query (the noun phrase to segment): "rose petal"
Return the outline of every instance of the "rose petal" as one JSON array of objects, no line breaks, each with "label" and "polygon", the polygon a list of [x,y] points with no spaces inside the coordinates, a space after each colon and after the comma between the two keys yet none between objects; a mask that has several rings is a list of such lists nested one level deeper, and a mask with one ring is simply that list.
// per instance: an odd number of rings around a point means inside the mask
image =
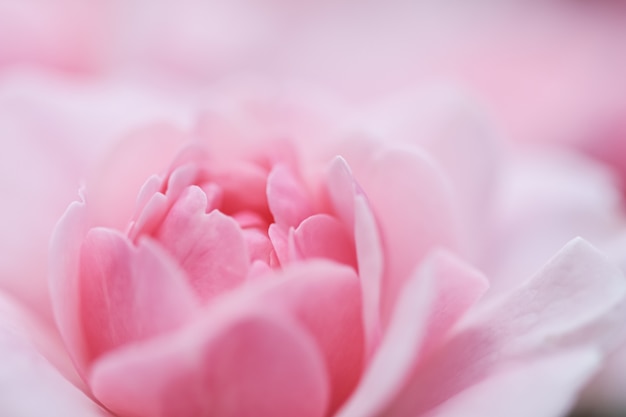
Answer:
[{"label": "rose petal", "polygon": [[267,179],[267,199],[270,210],[274,218],[275,223],[282,226],[296,227],[306,218],[313,214],[310,198],[304,187],[291,171],[285,166],[280,163],[274,166]]},{"label": "rose petal", "polygon": [[204,193],[198,186],[190,186],[177,200],[155,235],[165,249],[169,251],[187,273],[193,287],[202,300],[208,300],[223,292],[233,288],[245,280],[250,260],[241,229],[235,221],[216,210],[206,214],[207,201]]},{"label": "rose petal", "polygon": [[139,417],[216,415],[236,417],[294,417],[322,417],[327,406],[328,390],[324,365],[314,341],[293,321],[282,315],[242,308],[233,310],[225,306],[174,337],[154,340],[138,349],[129,348],[103,358],[95,364],[91,378],[91,385],[97,398],[119,415],[131,415]]},{"label": "rose petal", "polygon": [[364,330],[366,335],[368,354],[373,352],[380,335],[380,305],[381,301],[380,296],[384,270],[383,253],[376,221],[368,202],[354,179],[350,170],[344,159],[337,156],[330,164],[327,175],[327,187],[333,209],[348,228],[353,231],[358,267],[362,290]]},{"label": "rose petal", "polygon": [[84,201],[72,203],[59,221],[53,233],[50,245],[50,264],[49,283],[51,298],[55,320],[60,333],[79,373],[84,374],[87,358],[80,317],[79,290],[79,282],[80,248],[88,227],[88,214]]},{"label": "rose petal", "polygon": [[[524,362],[546,354],[574,348],[588,347],[596,349],[606,349],[625,335],[615,332],[617,320],[624,314],[615,314],[616,309],[624,312],[624,295],[626,287],[622,273],[581,238],[571,242],[527,283],[508,296],[468,318],[441,348],[437,350],[415,370],[410,382],[399,397],[395,399],[392,411],[396,415],[418,414],[434,408],[473,385],[517,361]],[[519,404],[509,404],[514,408]]]},{"label": "rose petal", "polygon": [[20,334],[13,323],[7,323],[4,316],[0,328],[0,384],[1,395],[0,402],[3,414],[8,416],[33,417],[47,416],[62,417],[70,416],[77,417],[103,417],[107,415],[100,407],[60,374],[37,350],[33,344],[24,335]]},{"label": "rose petal", "polygon": [[[423,263],[407,282],[401,292],[389,326],[355,393],[340,412],[339,417],[364,416],[377,416],[399,392],[422,357],[443,338],[456,322],[487,288],[487,283],[484,277],[446,252],[433,252]],[[405,415],[414,415],[413,411]]]},{"label": "rose petal", "polygon": [[0,292],[0,407],[3,415],[33,417],[45,415],[56,416],[105,416],[104,412],[80,390],[85,388],[73,367],[57,331],[46,322],[42,321],[23,306],[4,293]]},{"label": "rose petal", "polygon": [[381,312],[381,291],[384,268],[383,252],[375,219],[368,204],[363,196],[357,196],[354,203],[355,235],[355,242],[358,261],[359,276],[361,280],[361,287],[363,303],[363,318],[369,355],[373,352],[380,338]]},{"label": "rose petal", "polygon": [[317,214],[304,219],[295,231],[295,244],[300,254],[304,259],[319,258],[331,259],[343,264],[356,267],[356,257],[353,240],[344,224],[332,217],[326,214]]},{"label": "rose petal", "polygon": [[89,358],[93,359],[110,350],[128,343],[139,341],[173,330],[190,318],[198,305],[184,274],[174,262],[155,244],[143,239],[137,248],[132,247],[129,241],[115,231],[104,229],[92,229],[87,235],[82,246],[80,262],[80,312]]},{"label": "rose petal", "polygon": [[353,269],[333,262],[316,260],[300,264],[293,264],[274,276],[275,285],[266,289],[254,300],[262,307],[272,306],[286,311],[297,318],[314,337],[325,359],[332,391],[329,412],[334,412],[339,405],[343,403],[356,386],[362,371],[365,349],[361,314],[362,310],[358,277]]},{"label": "rose petal", "polygon": [[163,172],[168,168],[171,157],[187,138],[179,131],[173,127],[165,124],[160,124],[144,128],[133,133],[121,142],[105,162],[89,187],[90,206],[98,225],[117,228],[122,231],[132,215],[135,207],[134,203],[144,181],[155,173]]},{"label": "rose petal", "polygon": [[458,217],[455,212],[450,186],[443,174],[426,155],[413,149],[386,149],[370,155],[369,160],[359,162],[359,171],[355,169],[356,177],[363,188],[371,204],[380,228],[385,255],[385,276],[382,289],[382,312],[383,322],[387,324],[400,289],[415,267],[433,247],[439,246],[456,249],[458,245],[457,232]]},{"label": "rose petal", "polygon": [[260,215],[268,221],[271,217],[268,207],[267,196],[266,192],[267,186],[267,173],[263,168],[252,163],[239,160],[224,166],[224,162],[220,160],[218,161],[209,161],[209,167],[208,171],[209,183],[213,182],[219,186],[221,191],[221,205],[220,210],[230,215],[233,215],[241,211],[251,211]]},{"label": "rose petal", "polygon": [[[572,407],[576,399],[576,394],[584,385],[600,364],[600,355],[594,350],[586,349],[517,364],[506,370],[474,385],[433,412],[428,414],[428,417],[473,417],[496,416],[519,417],[549,417],[565,415]],[[388,417],[403,417],[407,414],[391,412]]]}]

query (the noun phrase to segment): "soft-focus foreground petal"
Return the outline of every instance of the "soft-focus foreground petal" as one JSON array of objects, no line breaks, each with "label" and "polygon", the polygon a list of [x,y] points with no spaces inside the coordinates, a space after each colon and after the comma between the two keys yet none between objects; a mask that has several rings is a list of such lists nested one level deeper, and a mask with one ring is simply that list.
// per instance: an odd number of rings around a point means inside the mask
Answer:
[{"label": "soft-focus foreground petal", "polygon": [[[440,348],[427,357],[417,368],[411,380],[389,410],[389,416],[403,416],[426,412],[444,403],[449,399],[480,382],[508,371],[518,369],[516,365],[530,364],[546,355],[565,353],[582,348],[605,350],[613,348],[625,335],[617,331],[625,309],[624,295],[626,288],[623,274],[611,264],[596,250],[580,238],[571,242],[528,282],[506,297],[468,317]],[[575,401],[578,385],[574,383],[568,387],[560,386],[563,404]],[[529,366],[529,371],[545,368]],[[524,405],[511,403],[512,408]],[[554,407],[552,403],[546,402],[546,407]],[[545,370],[552,372],[550,365]]]},{"label": "soft-focus foreground petal", "polygon": [[602,362],[598,351],[587,349],[553,356],[549,356],[518,364],[475,385],[427,415],[427,417],[473,417],[496,416],[519,417],[550,417],[564,415],[573,405],[575,397],[571,394],[579,391]]},{"label": "soft-focus foreground petal", "polygon": [[341,411],[339,415],[345,417],[377,416],[398,394],[421,359],[446,336],[450,329],[487,289],[487,281],[482,275],[444,251],[435,251],[424,261],[403,287],[394,310],[390,324],[355,393]]},{"label": "soft-focus foreground petal", "polygon": [[51,349],[58,344],[52,336],[36,325],[27,314],[14,305],[4,294],[0,294],[0,406],[3,415],[15,417],[101,417],[108,415],[55,368],[50,361]]},{"label": "soft-focus foreground petal", "polygon": [[222,296],[184,329],[172,334],[122,348],[107,355],[95,362],[90,379],[95,396],[113,411],[126,415],[153,417],[158,416],[304,416],[320,417],[326,415],[349,394],[361,374],[363,342],[360,329],[361,309],[357,276],[351,268],[328,262],[315,261],[290,267],[270,279],[263,279],[247,289]]},{"label": "soft-focus foreground petal", "polygon": [[283,316],[257,313],[247,315],[227,313],[208,325],[194,326],[174,340],[154,340],[148,345],[127,348],[96,363],[91,378],[91,383],[95,396],[113,411],[122,415],[149,417],[165,417],[169,416],[192,417],[218,415],[225,416],[291,416],[322,417],[328,395],[322,359],[309,336],[293,322]]}]

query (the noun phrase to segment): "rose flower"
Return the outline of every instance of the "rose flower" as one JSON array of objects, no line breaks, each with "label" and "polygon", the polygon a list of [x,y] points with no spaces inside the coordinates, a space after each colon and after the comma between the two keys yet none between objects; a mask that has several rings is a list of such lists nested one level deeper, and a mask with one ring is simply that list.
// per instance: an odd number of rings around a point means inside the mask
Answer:
[{"label": "rose flower", "polygon": [[[207,114],[188,133],[160,124],[131,134],[108,159],[95,180],[87,182],[80,200],[72,203],[58,223],[51,242],[50,289],[56,325],[88,395],[119,417],[192,416],[398,416],[561,416],[575,403],[577,394],[600,364],[604,354],[620,340],[619,314],[623,314],[625,285],[622,273],[582,238],[570,242],[523,285],[481,302],[489,280],[468,263],[480,214],[481,185],[489,176],[477,160],[487,154],[481,136],[452,135],[432,141],[379,139],[351,127],[351,134],[290,104],[268,101],[238,102],[230,109]],[[473,183],[476,193],[459,193],[460,185]]]}]

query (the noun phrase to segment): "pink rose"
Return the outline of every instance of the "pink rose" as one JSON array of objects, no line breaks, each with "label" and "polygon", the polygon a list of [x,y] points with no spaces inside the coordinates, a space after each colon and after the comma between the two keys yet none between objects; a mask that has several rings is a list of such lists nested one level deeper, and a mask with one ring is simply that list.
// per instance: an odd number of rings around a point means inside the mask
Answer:
[{"label": "pink rose", "polygon": [[[399,133],[382,141],[360,135],[362,123],[345,128],[334,122],[348,116],[341,108],[305,95],[306,108],[274,99],[244,100],[231,92],[188,133],[161,124],[142,130],[121,143],[96,179],[88,183],[82,199],[70,206],[58,224],[51,243],[50,289],[57,327],[87,394],[118,416],[198,415],[373,416],[561,415],[571,407],[579,390],[597,369],[600,360],[622,337],[616,318],[624,307],[624,275],[581,239],[572,241],[521,287],[495,294],[492,301],[479,302],[488,286],[486,277],[460,258],[474,258],[476,222],[481,218],[480,205],[490,178],[483,164],[473,162],[489,156],[483,134],[440,136],[435,129],[425,142]],[[73,374],[68,366],[58,366],[67,378]]]}]

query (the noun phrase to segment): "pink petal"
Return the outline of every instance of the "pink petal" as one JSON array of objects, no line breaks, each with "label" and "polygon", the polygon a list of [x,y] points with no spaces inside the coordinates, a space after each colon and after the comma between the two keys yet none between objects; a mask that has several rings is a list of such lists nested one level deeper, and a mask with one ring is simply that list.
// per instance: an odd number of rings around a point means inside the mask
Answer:
[{"label": "pink petal", "polygon": [[250,257],[250,261],[253,262],[258,260],[269,264],[270,254],[273,248],[272,244],[267,234],[255,228],[249,228],[242,231]]},{"label": "pink petal", "polygon": [[[496,416],[519,417],[551,417],[565,415],[573,406],[576,400],[576,394],[584,385],[600,365],[600,355],[595,350],[585,349],[533,360],[518,364],[474,385],[439,408],[428,414],[428,417],[473,417]],[[407,415],[403,412],[391,412],[388,417],[403,417]]]},{"label": "pink petal", "polygon": [[357,186],[349,167],[346,162],[342,157],[338,156],[333,159],[328,168],[326,185],[327,185],[329,196],[334,210],[338,217],[347,225],[353,226],[354,222],[354,197],[356,193]]},{"label": "pink petal", "polygon": [[230,215],[233,215],[241,211],[251,211],[259,214],[268,221],[271,217],[268,207],[266,190],[267,184],[267,172],[261,167],[252,163],[239,160],[226,165],[221,161],[209,161],[208,175],[209,179],[208,183],[215,183],[222,190],[220,210]]},{"label": "pink petal", "polygon": [[318,260],[291,265],[272,278],[277,282],[261,294],[256,300],[262,306],[274,306],[287,311],[289,315],[294,315],[314,337],[325,359],[332,391],[330,402],[330,412],[334,412],[355,388],[361,374],[364,361],[365,348],[362,324],[359,281],[353,269],[336,263]]},{"label": "pink petal", "polygon": [[[414,372],[412,378],[400,396],[394,401],[393,412],[397,415],[419,414],[432,409],[491,375],[517,362],[523,363],[535,357],[579,347],[590,347],[596,349],[607,349],[623,338],[623,332],[615,332],[626,307],[624,296],[626,287],[622,273],[587,243],[579,239],[570,243],[527,283],[508,296],[468,318],[447,341],[443,346],[428,357]],[[510,407],[514,408],[519,405],[515,403]]]},{"label": "pink petal", "polygon": [[108,415],[75,385],[81,386],[57,333],[40,321],[4,294],[0,292],[0,391],[2,395],[0,406],[3,415],[9,416],[32,417],[48,416],[91,417]]},{"label": "pink petal", "polygon": [[486,290],[487,282],[481,275],[445,252],[433,252],[407,282],[399,296],[390,324],[356,391],[338,415],[342,417],[361,416],[377,416],[398,394],[423,356],[427,354],[429,349],[443,338],[457,321]]},{"label": "pink petal", "polygon": [[190,186],[178,199],[163,222],[156,235],[165,249],[169,251],[187,273],[192,286],[203,300],[208,300],[223,292],[236,287],[245,280],[250,260],[242,232],[238,224],[231,218],[215,210],[206,214],[207,201],[204,193],[198,186]]},{"label": "pink petal", "polygon": [[268,235],[273,246],[275,254],[280,265],[285,266],[292,262],[300,259],[295,242],[295,233],[293,228],[286,229],[286,227],[275,224],[271,224],[268,230]]},{"label": "pink petal", "polygon": [[443,174],[425,154],[420,153],[413,149],[386,149],[370,155],[366,161],[359,161],[358,172],[355,168],[356,177],[365,192],[376,216],[382,237],[382,241],[385,252],[385,276],[382,289],[382,314],[384,323],[388,321],[400,289],[415,267],[424,257],[431,248],[438,246],[454,249],[458,246],[457,235],[458,220],[454,207],[450,186]]},{"label": "pink petal", "polygon": [[380,298],[383,274],[383,253],[376,221],[369,205],[360,188],[354,179],[350,170],[344,159],[337,156],[330,165],[327,176],[327,187],[332,206],[339,217],[349,229],[353,231],[358,267],[362,290],[364,327],[369,353],[373,351],[380,335]]},{"label": "pink petal", "polygon": [[328,398],[328,390],[324,365],[314,341],[293,321],[283,315],[242,307],[234,310],[226,305],[173,337],[156,339],[138,348],[126,349],[105,357],[95,364],[91,378],[91,385],[97,398],[117,414],[141,417],[171,416],[188,417],[215,415],[227,417],[321,417],[325,415]]},{"label": "pink petal", "polygon": [[295,242],[300,254],[304,259],[319,258],[331,259],[343,264],[356,267],[356,258],[354,242],[345,225],[331,216],[324,214],[316,214],[302,221],[295,231]]},{"label": "pink petal", "polygon": [[288,168],[280,163],[274,166],[267,179],[267,199],[270,210],[274,218],[275,223],[282,226],[296,227],[306,218],[313,214],[312,209],[312,204],[304,186]]},{"label": "pink petal", "polygon": [[184,274],[162,249],[148,240],[142,240],[136,249],[127,240],[117,232],[105,229],[92,229],[87,235],[82,247],[80,268],[81,316],[89,358],[94,359],[108,351],[129,343],[146,339],[172,330],[178,327],[192,315],[197,307],[197,302],[188,284]]},{"label": "pink petal", "polygon": [[355,241],[363,304],[363,320],[369,355],[373,352],[380,338],[381,312],[380,306],[381,302],[381,291],[384,268],[383,252],[375,219],[368,204],[363,196],[355,197],[354,207],[355,211]]},{"label": "pink petal", "polygon": [[2,394],[1,408],[4,415],[26,417],[55,416],[82,417],[102,417],[109,415],[64,377],[39,353],[28,339],[13,333],[14,329],[3,323],[0,327],[0,370],[0,390]]}]

